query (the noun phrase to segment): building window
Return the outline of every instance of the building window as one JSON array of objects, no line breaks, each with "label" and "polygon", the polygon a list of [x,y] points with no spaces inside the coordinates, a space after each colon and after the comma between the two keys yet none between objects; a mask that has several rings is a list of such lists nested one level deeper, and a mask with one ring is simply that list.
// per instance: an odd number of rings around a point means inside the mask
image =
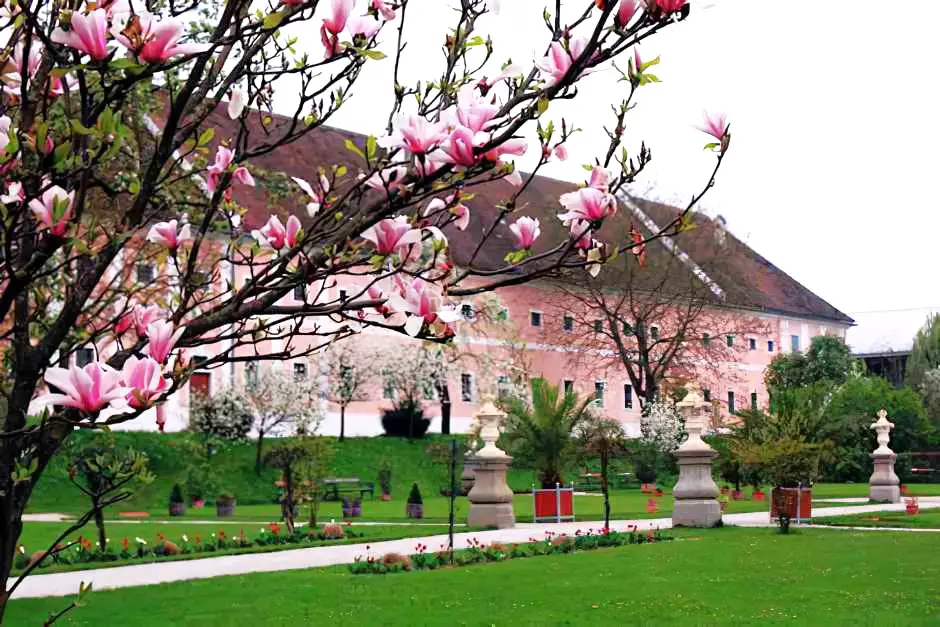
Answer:
[{"label": "building window", "polygon": [[566,396],[572,395],[574,392],[574,381],[567,379],[563,381],[563,389]]},{"label": "building window", "polygon": [[500,375],[497,379],[497,394],[498,398],[505,398],[509,396],[511,391],[510,381],[508,375]]},{"label": "building window", "polygon": [[94,361],[94,351],[90,348],[80,348],[75,353],[75,366],[82,367]]},{"label": "building window", "polygon": [[249,388],[255,387],[258,382],[258,365],[256,361],[246,362],[245,371],[245,375],[246,383]]},{"label": "building window", "polygon": [[599,333],[603,331],[603,321],[599,319],[595,320],[594,319],[593,325],[594,331],[595,333]]},{"label": "building window", "polygon": [[757,343],[755,338],[750,338],[749,341],[749,350],[754,351],[756,350]]},{"label": "building window", "polygon": [[758,407],[758,397],[756,392],[752,392],[750,396],[751,406],[751,410],[753,411],[757,411]]},{"label": "building window", "polygon": [[563,318],[563,330],[567,333],[573,332],[574,326],[574,318],[570,315],[565,315]]},{"label": "building window", "polygon": [[711,339],[710,334],[706,333],[704,333],[702,337],[702,342],[704,346],[709,346]]},{"label": "building window", "polygon": [[659,327],[657,326],[652,326],[650,329],[650,334],[652,339],[654,340],[658,340],[659,338]]},{"label": "building window", "polygon": [[734,335],[727,335],[726,338],[726,343],[728,347],[733,347],[734,345]]},{"label": "building window", "polygon": [[473,402],[473,381],[472,374],[468,373],[461,373],[461,400],[464,402]]},{"label": "building window", "polygon": [[728,410],[730,414],[735,414],[735,396],[733,391],[728,391],[727,395],[728,397]]},{"label": "building window", "polygon": [[197,370],[204,368],[205,364],[208,360],[208,357],[202,355],[192,356],[191,363],[194,369]]},{"label": "building window", "polygon": [[475,312],[472,304],[465,303],[461,305],[461,316],[466,320],[471,320],[475,319]]},{"label": "building window", "polygon": [[383,387],[382,385],[382,395],[384,399],[393,399],[395,395],[395,390],[394,381],[391,373],[388,369],[384,369],[382,372]]},{"label": "building window", "polygon": [[624,409],[633,409],[633,392],[631,384],[623,384],[624,398]]},{"label": "building window", "polygon": [[340,302],[345,302],[348,298],[348,293],[346,289],[340,289],[338,292]]},{"label": "building window", "polygon": [[774,341],[771,340],[767,342],[768,353],[769,352],[774,352]]},{"label": "building window", "polygon": [[598,406],[603,407],[604,405],[605,381],[595,381],[595,385],[594,400]]},{"label": "building window", "polygon": [[152,263],[139,263],[135,265],[136,282],[143,284],[148,284],[154,281],[155,275],[155,269]]},{"label": "building window", "polygon": [[791,352],[800,352],[800,335],[791,335]]},{"label": "building window", "polygon": [[703,394],[703,398],[704,402],[711,402],[711,393],[710,389],[703,389],[702,392]]},{"label": "building window", "polygon": [[293,292],[293,296],[294,300],[301,301],[305,301],[306,297],[306,286],[303,284],[299,284],[294,287]]},{"label": "building window", "polygon": [[307,378],[307,363],[293,363],[293,373],[295,381],[301,381]]},{"label": "building window", "polygon": [[538,311],[530,311],[530,325],[537,328],[542,326],[542,313]]}]

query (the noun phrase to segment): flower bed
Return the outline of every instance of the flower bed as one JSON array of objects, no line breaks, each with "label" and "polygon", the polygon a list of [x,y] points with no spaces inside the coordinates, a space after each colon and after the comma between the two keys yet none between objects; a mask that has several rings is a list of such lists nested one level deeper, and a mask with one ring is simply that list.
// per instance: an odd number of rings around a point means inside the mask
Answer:
[{"label": "flower bed", "polygon": [[[101,550],[95,542],[81,536],[74,542],[57,546],[40,565],[39,569],[52,565],[61,565],[143,559],[151,561],[155,558],[194,554],[209,554],[220,551],[279,545],[299,545],[365,537],[363,533],[354,531],[349,526],[335,523],[328,524],[317,530],[296,529],[292,534],[286,533],[286,528],[276,522],[261,528],[259,535],[249,538],[243,528],[236,534],[229,534],[223,529],[205,538],[196,533],[191,538],[184,534],[175,542],[168,539],[165,534],[159,533],[151,543],[141,537],[123,538],[118,549]],[[20,545],[14,567],[19,571],[45,555],[45,550],[30,554]]]},{"label": "flower bed", "polygon": [[370,555],[360,556],[349,567],[351,574],[383,574],[419,570],[426,570],[519,558],[575,552],[600,548],[659,542],[673,540],[671,536],[663,535],[659,530],[641,532],[634,528],[621,532],[604,529],[597,530],[589,529],[583,534],[579,529],[573,536],[546,532],[543,541],[531,537],[527,543],[500,544],[495,542],[486,546],[474,538],[468,541],[468,548],[453,551],[453,555],[444,547],[435,552],[428,552],[428,546],[418,542],[415,548],[415,553],[409,556],[393,553],[379,557]]}]

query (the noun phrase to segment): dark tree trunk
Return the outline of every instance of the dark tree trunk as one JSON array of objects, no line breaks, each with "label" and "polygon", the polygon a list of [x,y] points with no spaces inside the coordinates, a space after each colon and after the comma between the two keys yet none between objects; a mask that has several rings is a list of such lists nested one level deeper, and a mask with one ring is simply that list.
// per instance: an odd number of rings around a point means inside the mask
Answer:
[{"label": "dark tree trunk", "polygon": [[106,551],[107,547],[107,539],[103,512],[98,501],[93,500],[92,506],[93,508],[95,525],[96,525],[98,533],[98,543],[99,547],[102,552]]},{"label": "dark tree trunk", "polygon": [[605,453],[600,456],[601,468],[601,484],[604,501],[604,529],[609,531],[610,519],[610,501],[609,494],[608,471],[609,462],[608,457]]},{"label": "dark tree trunk", "polygon": [[345,437],[345,416],[346,406],[341,404],[340,409],[340,424],[339,441],[344,441]]},{"label": "dark tree trunk", "polygon": [[257,475],[260,476],[262,471],[263,445],[264,431],[259,429],[257,442],[256,447],[256,457],[255,470]]},{"label": "dark tree trunk", "polygon": [[451,409],[452,405],[449,394],[449,386],[445,383],[439,387],[439,393],[441,401],[441,433],[447,435],[451,433]]},{"label": "dark tree trunk", "polygon": [[293,495],[292,474],[290,465],[288,464],[285,469],[284,473],[285,477],[286,489],[285,502],[286,500],[285,515],[285,519],[288,531],[288,533],[293,534],[294,530],[294,502]]}]

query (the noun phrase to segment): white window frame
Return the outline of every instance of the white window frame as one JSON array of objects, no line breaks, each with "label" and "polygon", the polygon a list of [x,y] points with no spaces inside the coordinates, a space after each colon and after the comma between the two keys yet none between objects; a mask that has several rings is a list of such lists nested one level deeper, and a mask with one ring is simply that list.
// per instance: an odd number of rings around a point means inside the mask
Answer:
[{"label": "white window frame", "polygon": [[[606,380],[595,380],[594,385],[594,399],[592,402],[598,407],[603,408],[605,405],[607,389]],[[598,389],[598,384],[600,384],[600,399],[597,395]]]},{"label": "white window frame", "polygon": [[[540,329],[544,327],[544,316],[543,311],[539,310],[529,309],[529,324],[530,328],[536,328]],[[538,314],[539,324],[537,325],[532,324],[533,320],[533,314]]]},{"label": "white window frame", "polygon": [[[467,402],[471,403],[475,402],[476,394],[475,392],[476,388],[475,375],[471,372],[460,372],[460,396],[461,402]],[[468,378],[469,384],[468,394],[469,398],[465,398],[463,384],[465,375]]]}]

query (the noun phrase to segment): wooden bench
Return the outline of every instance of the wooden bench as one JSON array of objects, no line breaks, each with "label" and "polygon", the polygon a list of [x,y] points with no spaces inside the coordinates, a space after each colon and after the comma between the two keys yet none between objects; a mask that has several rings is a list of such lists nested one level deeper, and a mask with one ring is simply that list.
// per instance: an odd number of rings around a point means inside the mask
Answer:
[{"label": "wooden bench", "polygon": [[326,479],[323,481],[324,489],[324,500],[331,501],[339,501],[343,495],[353,495],[358,494],[359,498],[363,498],[367,492],[370,496],[370,498],[374,498],[374,482],[364,482],[357,478],[336,478]]}]

